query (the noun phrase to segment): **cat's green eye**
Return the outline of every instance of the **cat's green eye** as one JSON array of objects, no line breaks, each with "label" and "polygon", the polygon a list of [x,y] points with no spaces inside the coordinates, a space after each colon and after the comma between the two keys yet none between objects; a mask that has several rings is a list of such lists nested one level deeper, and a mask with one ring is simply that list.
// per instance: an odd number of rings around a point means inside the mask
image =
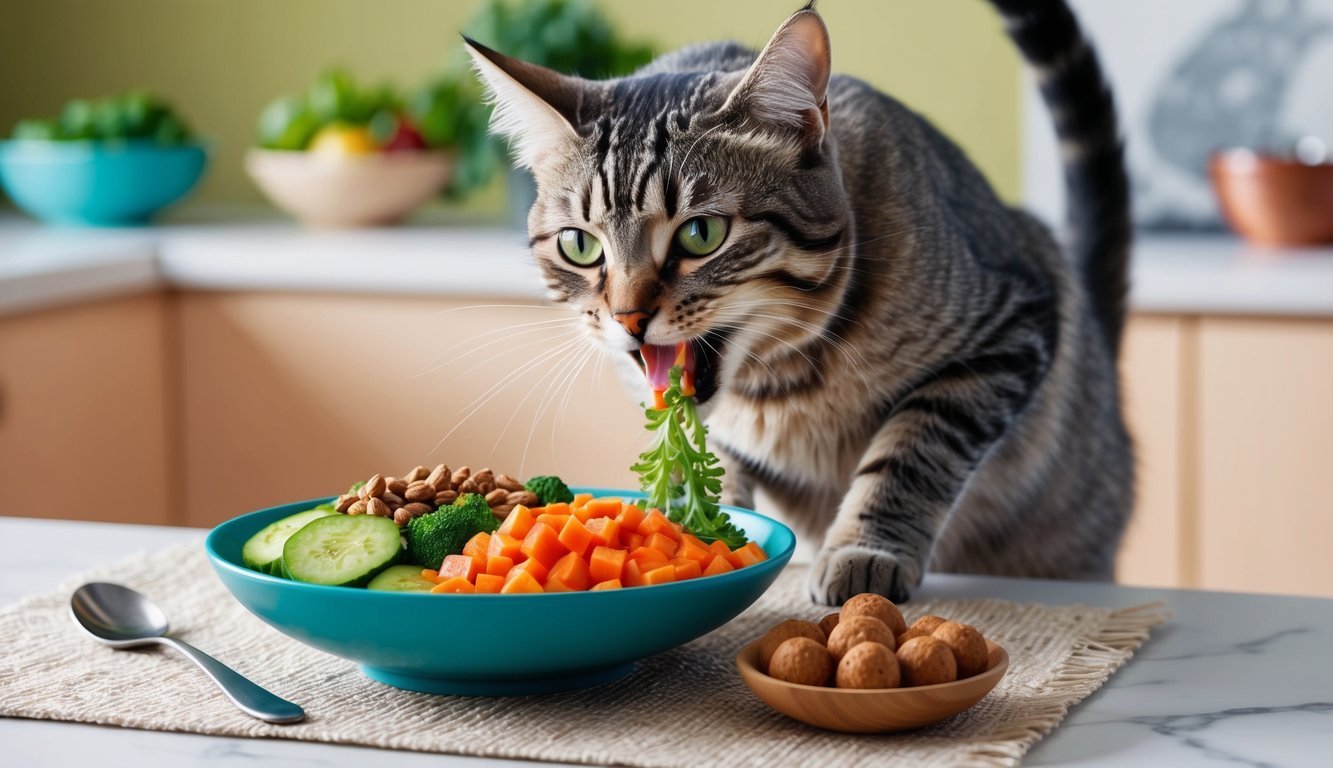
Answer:
[{"label": "cat's green eye", "polygon": [[687,254],[693,256],[706,256],[717,250],[727,235],[727,220],[717,216],[698,216],[684,223],[676,232],[675,239],[680,248]]},{"label": "cat's green eye", "polygon": [[581,267],[589,267],[600,263],[602,259],[602,245],[598,239],[584,230],[573,228],[568,228],[561,231],[558,236],[558,247],[561,254],[571,264]]}]

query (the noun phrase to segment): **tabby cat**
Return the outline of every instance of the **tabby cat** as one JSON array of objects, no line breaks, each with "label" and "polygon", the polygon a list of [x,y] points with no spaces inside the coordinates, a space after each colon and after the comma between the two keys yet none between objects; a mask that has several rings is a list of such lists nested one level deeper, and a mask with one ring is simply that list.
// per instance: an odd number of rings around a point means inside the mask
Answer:
[{"label": "tabby cat", "polygon": [[533,171],[539,192],[529,217],[530,244],[554,299],[581,311],[588,335],[632,369],[642,398],[641,347],[688,342],[700,402],[707,402],[711,444],[726,466],[725,501],[751,507],[757,491],[808,540],[821,541],[807,584],[813,599],[834,605],[864,590],[906,600],[928,567],[949,572],[1108,580],[1132,499],[1133,461],[1120,410],[1116,361],[1125,311],[1129,250],[1128,193],[1113,103],[1096,59],[1068,7],[1059,0],[991,0],[1037,74],[1060,136],[1070,203],[1070,239],[1064,249],[1035,218],[1004,205],[961,151],[921,117],[855,78],[830,75],[830,42],[824,21],[810,5],[789,17],[759,54],[732,43],[703,44],[665,55],[629,77],[601,82],[565,76],[466,41],[496,107],[492,129],[510,140],[518,162]]}]

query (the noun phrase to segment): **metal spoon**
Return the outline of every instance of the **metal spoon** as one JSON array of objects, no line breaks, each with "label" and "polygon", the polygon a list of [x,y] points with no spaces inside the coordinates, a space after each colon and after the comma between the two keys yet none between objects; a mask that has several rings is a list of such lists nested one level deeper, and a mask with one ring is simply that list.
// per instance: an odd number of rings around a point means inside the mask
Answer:
[{"label": "metal spoon", "polygon": [[76,622],[96,639],[113,648],[124,649],[157,643],[175,649],[196,663],[237,707],[251,716],[272,723],[290,723],[302,720],[306,714],[301,707],[271,693],[205,653],[182,641],[167,636],[168,622],[162,610],[142,594],[118,584],[96,582],[83,585],[71,596],[71,613]]}]

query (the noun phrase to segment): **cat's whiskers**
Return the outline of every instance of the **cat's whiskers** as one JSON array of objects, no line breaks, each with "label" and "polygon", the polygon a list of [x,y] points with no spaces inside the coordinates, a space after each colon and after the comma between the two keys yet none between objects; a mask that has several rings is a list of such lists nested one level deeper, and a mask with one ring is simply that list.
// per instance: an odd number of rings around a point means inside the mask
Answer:
[{"label": "cat's whiskers", "polygon": [[[554,394],[572,372],[578,369],[580,351],[584,353],[582,360],[586,360],[588,352],[586,348],[581,350],[576,346],[563,355],[556,365],[551,365],[545,375],[539,377],[520,402],[501,432],[501,438],[510,424],[539,385],[548,384],[538,400],[536,411],[530,420],[529,433],[525,441],[519,464],[520,477],[525,473],[526,459],[532,439],[549,403],[553,400]],[[556,379],[553,383],[547,380],[552,378]],[[500,445],[497,437],[496,448]]]},{"label": "cat's whiskers", "polygon": [[[511,345],[505,349],[506,356],[521,353],[532,347],[544,348],[553,341],[567,339],[580,335],[580,331],[576,329],[570,329],[561,333],[555,334],[546,334]],[[464,355],[460,355],[458,359],[471,355],[477,356],[477,361],[457,375],[463,376],[491,363],[494,357],[487,355],[475,355],[475,353],[492,344],[490,343],[469,351]],[[446,367],[452,363],[445,363],[436,368]],[[501,339],[492,343],[500,343]]]},{"label": "cat's whiskers", "polygon": [[[562,318],[558,318],[495,328],[459,341],[437,354],[427,368],[408,378],[415,378],[432,373],[491,346],[528,334],[557,330],[564,326],[576,326],[580,320],[577,316],[569,316]],[[466,344],[472,344],[454,357],[440,362],[440,358]],[[492,339],[498,334],[504,334]]]}]

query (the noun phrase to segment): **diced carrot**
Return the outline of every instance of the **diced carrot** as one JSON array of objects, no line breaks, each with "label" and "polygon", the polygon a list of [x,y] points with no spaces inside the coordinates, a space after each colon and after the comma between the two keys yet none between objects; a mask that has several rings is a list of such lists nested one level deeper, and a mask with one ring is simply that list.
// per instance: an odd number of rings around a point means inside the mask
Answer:
[{"label": "diced carrot", "polygon": [[676,581],[675,571],[675,567],[669,564],[665,565],[645,572],[642,577],[645,585],[652,585]]},{"label": "diced carrot", "polygon": [[513,558],[505,556],[496,555],[488,557],[485,572],[490,575],[497,576],[503,578],[515,564]]},{"label": "diced carrot", "polygon": [[449,555],[445,557],[439,570],[440,577],[444,579],[456,577],[460,577],[470,582],[474,580],[475,576],[484,570],[482,561],[467,555]]},{"label": "diced carrot", "polygon": [[430,590],[433,593],[471,593],[475,592],[475,586],[466,579],[462,577],[454,576],[440,582]]},{"label": "diced carrot", "polygon": [[559,559],[551,569],[547,580],[557,579],[572,590],[582,591],[587,589],[591,582],[589,564],[581,555],[571,551]]},{"label": "diced carrot", "polygon": [[659,550],[644,546],[633,550],[629,553],[628,560],[638,563],[643,571],[645,571],[668,564],[669,558]]},{"label": "diced carrot", "polygon": [[645,537],[641,534],[633,532],[626,532],[622,528],[622,545],[625,550],[632,551],[642,547]]},{"label": "diced carrot", "polygon": [[680,546],[674,556],[699,562],[702,567],[708,563],[714,556],[706,544],[691,534],[683,534]]},{"label": "diced carrot", "polygon": [[423,578],[433,581],[439,581],[439,574],[437,570],[426,568],[423,569],[421,574]]},{"label": "diced carrot", "polygon": [[554,531],[559,532],[573,515],[544,513],[536,518],[536,522],[544,524],[553,529]]},{"label": "diced carrot", "polygon": [[679,540],[681,533],[673,526],[671,521],[659,510],[654,509],[649,511],[638,527],[638,532],[646,536],[656,533],[661,533],[675,540]]},{"label": "diced carrot", "polygon": [[532,511],[522,505],[518,505],[513,508],[497,530],[501,533],[520,539],[527,535],[535,521],[535,517]]},{"label": "diced carrot", "polygon": [[535,512],[535,514],[573,514],[573,509],[568,503],[562,502],[554,502],[542,508],[539,512]]},{"label": "diced carrot", "polygon": [[525,571],[518,571],[513,578],[506,580],[499,592],[506,594],[523,593],[540,593],[544,591],[542,585],[533,578],[531,574]]},{"label": "diced carrot", "polygon": [[559,540],[556,530],[543,523],[537,522],[523,540],[520,551],[529,558],[538,560],[541,564],[549,568],[568,550]]},{"label": "diced carrot", "polygon": [[585,526],[592,536],[593,546],[607,546],[618,547],[620,543],[620,524],[614,517],[603,517],[601,518],[593,518],[585,522]]},{"label": "diced carrot", "polygon": [[589,558],[589,569],[590,577],[593,581],[598,582],[620,578],[627,560],[628,553],[624,550],[603,546],[595,546]]},{"label": "diced carrot", "polygon": [[726,558],[721,556],[716,556],[703,571],[703,576],[711,576],[729,572],[735,570],[730,564]]},{"label": "diced carrot", "polygon": [[581,590],[576,590],[566,584],[560,580],[555,578],[548,578],[544,585],[544,590],[548,593],[564,592],[583,591]]},{"label": "diced carrot", "polygon": [[686,559],[675,559],[670,562],[675,570],[675,580],[681,581],[698,577],[702,575],[703,568],[698,561]]},{"label": "diced carrot", "polygon": [[594,536],[577,517],[570,517],[560,531],[558,537],[560,542],[573,553],[577,554],[581,557],[586,555],[594,545]]},{"label": "diced carrot", "polygon": [[616,518],[621,525],[622,530],[631,533],[637,532],[639,526],[642,522],[644,518],[644,514],[638,507],[631,505],[624,505]]},{"label": "diced carrot", "polygon": [[497,532],[492,536],[488,546],[487,553],[488,557],[501,556],[517,560],[520,553],[523,540],[511,535]]},{"label": "diced carrot", "polygon": [[474,558],[480,557],[484,562],[491,536],[488,532],[477,532],[465,545],[461,553]]},{"label": "diced carrot", "polygon": [[731,553],[730,549],[725,543],[718,540],[715,540],[709,544],[709,549],[716,555],[725,558],[729,557]]},{"label": "diced carrot", "polygon": [[499,593],[504,585],[505,580],[502,575],[494,575],[487,573],[477,574],[475,585],[475,591],[478,593]]},{"label": "diced carrot", "polygon": [[602,581],[591,587],[589,591],[593,591],[615,589],[619,589],[624,588],[620,579],[609,579],[611,580]]},{"label": "diced carrot", "polygon": [[575,495],[573,500],[570,504],[571,507],[575,509],[580,508],[593,499],[593,494],[589,493],[579,493]]},{"label": "diced carrot", "polygon": [[623,568],[622,581],[624,586],[632,587],[644,585],[643,575],[643,571],[638,562],[634,561],[628,561]]},{"label": "diced carrot", "polygon": [[736,568],[741,568],[761,562],[767,559],[767,555],[759,545],[755,542],[751,541],[731,552],[727,559],[730,564]]},{"label": "diced carrot", "polygon": [[660,551],[669,559],[674,557],[680,545],[677,541],[662,533],[653,533],[645,538],[643,546]]},{"label": "diced carrot", "polygon": [[544,584],[548,576],[549,568],[537,560],[531,558],[513,566],[506,576],[506,581],[513,578],[519,573],[528,573],[538,584]]},{"label": "diced carrot", "polygon": [[618,498],[599,498],[588,502],[585,507],[591,518],[614,517],[620,513],[622,509],[622,500]]}]

